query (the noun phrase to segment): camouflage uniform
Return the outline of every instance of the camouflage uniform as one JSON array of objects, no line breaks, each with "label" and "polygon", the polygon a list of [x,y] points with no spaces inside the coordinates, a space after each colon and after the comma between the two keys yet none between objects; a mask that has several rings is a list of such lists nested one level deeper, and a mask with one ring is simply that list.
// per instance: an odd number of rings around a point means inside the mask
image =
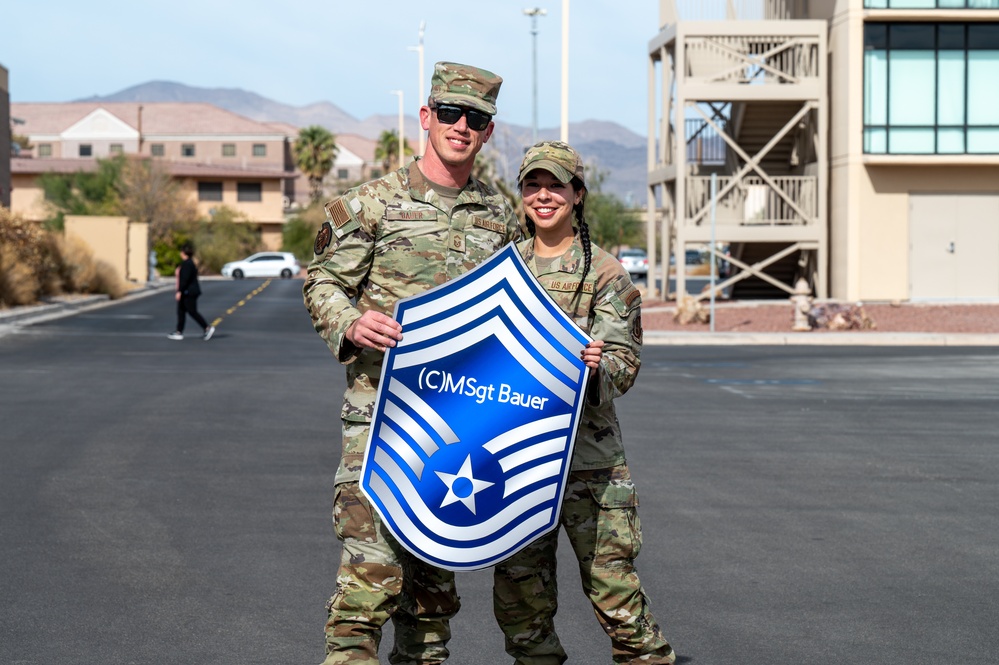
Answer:
[{"label": "camouflage uniform", "polygon": [[[378,663],[377,652],[383,624],[391,616],[397,633],[390,663],[438,663],[446,660],[450,620],[459,608],[453,573],[430,566],[412,556],[392,537],[357,486],[383,361],[383,353],[354,346],[346,337],[347,329],[369,308],[391,316],[397,301],[441,284],[469,270],[521,235],[517,220],[506,199],[482,183],[471,178],[449,210],[415,162],[380,179],[361,185],[326,205],[327,219],[318,233],[304,288],[305,301],[315,327],[337,359],[347,367],[347,388],[341,413],[343,451],[335,481],[334,520],[337,536],[342,542],[342,555],[335,593],[328,604],[326,663]],[[460,87],[468,84],[460,69],[444,70],[444,90],[439,87],[442,62],[438,64],[431,97],[448,91],[478,95]],[[478,105],[491,107],[500,84],[495,81],[492,96]]]},{"label": "camouflage uniform", "polygon": [[[582,585],[601,625],[611,639],[613,663],[674,663],[675,656],[652,614],[633,562],[641,549],[641,528],[637,512],[638,497],[625,460],[621,431],[612,400],[630,389],[639,371],[642,334],[639,292],[617,260],[600,248],[591,244],[592,262],[580,295],[576,293],[584,268],[584,251],[577,235],[571,247],[542,272],[535,260],[533,239],[517,245],[528,264],[546,290],[585,332],[605,342],[599,370],[591,376],[559,520],[577,556]],[[554,630],[554,616],[557,610],[556,553],[558,530],[541,538],[494,568],[494,612],[506,638],[506,651],[521,665],[546,665],[566,662],[567,657]],[[563,171],[559,177],[566,183],[572,172]]]}]

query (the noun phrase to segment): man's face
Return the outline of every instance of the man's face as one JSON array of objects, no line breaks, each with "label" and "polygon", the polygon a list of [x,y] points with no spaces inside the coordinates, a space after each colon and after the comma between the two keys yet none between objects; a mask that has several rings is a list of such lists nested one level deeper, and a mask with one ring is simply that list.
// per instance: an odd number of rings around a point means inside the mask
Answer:
[{"label": "man's face", "polygon": [[443,163],[454,166],[462,166],[472,161],[483,145],[487,142],[494,129],[494,123],[490,121],[485,130],[477,131],[469,128],[464,114],[453,124],[448,125],[438,120],[436,111],[424,105],[420,111],[421,122],[423,129],[428,131],[429,145]]}]

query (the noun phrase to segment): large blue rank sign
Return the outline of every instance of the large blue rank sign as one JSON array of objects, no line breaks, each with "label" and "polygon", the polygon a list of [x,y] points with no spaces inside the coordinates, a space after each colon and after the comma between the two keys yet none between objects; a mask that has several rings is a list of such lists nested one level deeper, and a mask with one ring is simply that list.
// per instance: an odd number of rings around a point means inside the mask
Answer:
[{"label": "large blue rank sign", "polygon": [[588,373],[579,353],[590,340],[561,310],[532,275],[512,242],[484,263],[459,278],[397,303],[394,316],[402,325],[403,341],[386,352],[360,485],[394,536],[413,554],[426,562],[452,570],[472,570],[496,564],[557,526]]}]

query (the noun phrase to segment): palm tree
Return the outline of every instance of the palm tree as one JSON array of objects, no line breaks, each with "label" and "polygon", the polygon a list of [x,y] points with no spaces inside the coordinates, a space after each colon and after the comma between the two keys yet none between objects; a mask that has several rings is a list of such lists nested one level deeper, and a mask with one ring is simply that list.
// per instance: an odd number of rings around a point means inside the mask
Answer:
[{"label": "palm tree", "polygon": [[300,130],[299,134],[293,145],[293,153],[296,164],[300,171],[306,175],[310,185],[311,199],[312,203],[318,203],[322,197],[322,184],[325,177],[332,169],[338,151],[333,134],[322,126],[313,125]]},{"label": "palm tree", "polygon": [[[399,167],[399,163],[398,136],[396,131],[392,130],[385,130],[381,134],[376,145],[375,154],[375,159],[381,162],[383,173],[386,173]],[[408,140],[404,140],[404,151],[407,156],[411,156],[413,152]]]}]

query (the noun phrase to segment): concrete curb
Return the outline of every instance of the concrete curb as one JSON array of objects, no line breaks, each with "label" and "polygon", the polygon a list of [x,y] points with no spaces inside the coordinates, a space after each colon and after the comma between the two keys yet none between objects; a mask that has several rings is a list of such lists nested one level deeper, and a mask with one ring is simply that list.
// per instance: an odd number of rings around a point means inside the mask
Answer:
[{"label": "concrete curb", "polygon": [[112,300],[106,295],[98,295],[84,296],[70,300],[59,301],[37,305],[18,307],[7,310],[0,310],[0,326],[27,326],[53,320],[64,317],[83,311],[97,309],[130,299],[146,297],[174,287],[174,282],[170,280],[148,284],[130,291],[120,299]]}]

